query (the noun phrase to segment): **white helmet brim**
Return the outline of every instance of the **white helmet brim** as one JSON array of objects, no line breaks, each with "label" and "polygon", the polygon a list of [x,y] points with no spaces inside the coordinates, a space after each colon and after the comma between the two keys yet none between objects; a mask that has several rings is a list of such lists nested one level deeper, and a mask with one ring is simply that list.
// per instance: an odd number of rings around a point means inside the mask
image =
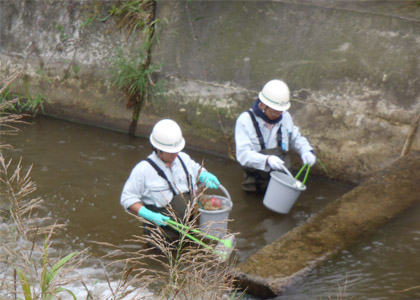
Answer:
[{"label": "white helmet brim", "polygon": [[269,107],[277,111],[286,111],[290,108],[291,104],[290,105],[290,100],[284,103],[278,103],[270,99],[264,95],[262,91],[259,94],[259,98],[261,101],[262,102]]},{"label": "white helmet brim", "polygon": [[151,135],[150,136],[150,141],[153,146],[154,147],[164,152],[171,153],[176,153],[182,151],[185,146],[185,139],[183,138],[177,143],[173,143],[169,144],[161,142],[157,140]]}]

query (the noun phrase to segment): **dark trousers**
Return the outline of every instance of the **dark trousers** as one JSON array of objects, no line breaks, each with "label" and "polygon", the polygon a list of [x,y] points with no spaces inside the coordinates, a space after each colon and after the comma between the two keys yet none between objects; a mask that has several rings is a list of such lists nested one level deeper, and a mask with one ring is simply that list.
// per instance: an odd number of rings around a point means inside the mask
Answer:
[{"label": "dark trousers", "polygon": [[[265,193],[270,179],[270,171],[268,172],[247,167],[243,167],[244,175],[244,180],[242,183],[242,189],[247,192]],[[279,157],[284,161],[286,168],[290,168],[290,159],[288,155],[277,148],[272,149],[267,149],[260,152],[269,155],[275,155]]]},{"label": "dark trousers", "polygon": [[[191,197],[190,193],[185,193],[181,195],[175,195],[172,200],[170,204],[164,207],[157,207],[153,205],[144,205],[149,209],[155,212],[157,212],[171,217],[170,209],[175,214],[178,220],[176,222],[184,220],[185,212],[189,203],[191,202]],[[170,242],[178,240],[180,236],[178,232],[168,225],[166,226],[162,226],[161,229],[163,230],[164,238],[168,239]],[[146,223],[144,223],[144,234],[150,235],[151,231],[151,227],[157,226],[157,225]]]}]

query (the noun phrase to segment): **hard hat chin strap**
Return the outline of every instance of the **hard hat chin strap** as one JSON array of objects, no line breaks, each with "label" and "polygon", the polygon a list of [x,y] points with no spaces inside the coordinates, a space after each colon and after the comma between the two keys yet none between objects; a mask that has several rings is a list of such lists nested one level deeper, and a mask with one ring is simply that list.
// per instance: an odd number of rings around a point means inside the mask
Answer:
[{"label": "hard hat chin strap", "polygon": [[160,156],[162,152],[162,151],[158,149],[155,147],[153,147],[153,150],[160,159]]}]

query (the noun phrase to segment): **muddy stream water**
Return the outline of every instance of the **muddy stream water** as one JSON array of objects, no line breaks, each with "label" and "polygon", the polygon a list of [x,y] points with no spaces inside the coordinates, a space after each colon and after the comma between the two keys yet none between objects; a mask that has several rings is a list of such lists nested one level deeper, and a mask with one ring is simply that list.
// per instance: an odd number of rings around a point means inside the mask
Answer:
[{"label": "muddy stream water", "polygon": [[[51,118],[39,117],[30,125],[21,126],[23,131],[16,136],[4,137],[2,142],[12,144],[15,150],[3,150],[5,157],[17,160],[21,157],[24,167],[33,166],[31,176],[38,186],[36,193],[44,199],[42,208],[47,215],[67,225],[67,229],[58,235],[52,246],[59,254],[89,248],[92,255],[79,270],[90,284],[100,286],[105,284],[102,268],[104,262],[98,258],[107,253],[109,248],[91,243],[91,241],[109,242],[127,249],[139,247],[126,241],[134,234],[138,234],[136,220],[124,212],[119,202],[122,187],[134,165],[149,154],[151,149],[148,139],[130,138],[125,134]],[[348,298],[359,299],[420,299],[420,259],[419,255],[420,237],[420,207],[415,207],[373,234],[329,260],[282,296],[274,299],[337,299],[340,289],[344,289]],[[233,208],[229,216],[233,220],[229,225],[229,230],[239,234],[235,240],[240,261],[245,260],[248,256],[305,221],[331,201],[350,190],[352,186],[309,175],[307,190],[303,192],[289,214],[285,215],[272,212],[263,205],[261,197],[241,191],[242,170],[236,162],[224,158],[185,149],[198,163],[204,159],[206,168],[217,176],[222,184],[230,193],[233,203]],[[70,288],[83,299],[87,296],[82,286]],[[244,299],[259,299],[249,295]],[[112,271],[107,274],[114,281]]]}]

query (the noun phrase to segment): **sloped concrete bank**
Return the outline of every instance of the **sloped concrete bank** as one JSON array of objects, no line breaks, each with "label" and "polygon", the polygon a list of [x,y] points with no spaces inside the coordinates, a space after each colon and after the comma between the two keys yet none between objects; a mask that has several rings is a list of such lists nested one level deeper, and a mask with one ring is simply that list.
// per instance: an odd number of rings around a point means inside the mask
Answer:
[{"label": "sloped concrete bank", "polygon": [[304,280],[305,275],[324,261],[339,251],[344,249],[364,236],[370,233],[391,219],[399,215],[413,205],[420,203],[420,152],[414,152],[396,161],[391,165],[373,175],[360,185],[331,203],[319,213],[300,226],[287,233],[276,241],[260,250],[238,266],[235,275],[239,282],[239,286],[247,288],[247,292],[264,298],[270,298],[280,295],[299,280]]},{"label": "sloped concrete bank", "polygon": [[[157,119],[170,116],[180,123],[186,135],[188,147],[227,156],[234,153],[233,133],[236,117],[251,105],[264,83],[273,78],[283,78],[290,86],[293,96],[291,111],[302,133],[310,139],[332,178],[356,183],[364,177],[393,161],[400,154],[412,121],[420,111],[420,6],[414,1],[329,1],[325,0],[267,1],[156,1],[156,18],[160,21],[151,55],[153,65],[162,65],[155,79],[166,80],[166,98],[157,97],[143,108],[137,130],[138,135],[146,136]],[[110,67],[119,49],[123,49],[128,57],[137,57],[143,43],[141,29],[129,35],[127,29],[119,29],[117,17],[109,17],[109,10],[117,1],[91,1],[87,0],[49,1],[4,0],[0,2],[0,81],[20,70],[22,78],[12,88],[21,94],[42,95],[48,100],[44,106],[46,115],[127,132],[133,112],[126,109],[123,93],[112,83]],[[411,149],[420,150],[420,132],[415,132]],[[324,174],[322,169],[318,167],[311,172]]]}]

